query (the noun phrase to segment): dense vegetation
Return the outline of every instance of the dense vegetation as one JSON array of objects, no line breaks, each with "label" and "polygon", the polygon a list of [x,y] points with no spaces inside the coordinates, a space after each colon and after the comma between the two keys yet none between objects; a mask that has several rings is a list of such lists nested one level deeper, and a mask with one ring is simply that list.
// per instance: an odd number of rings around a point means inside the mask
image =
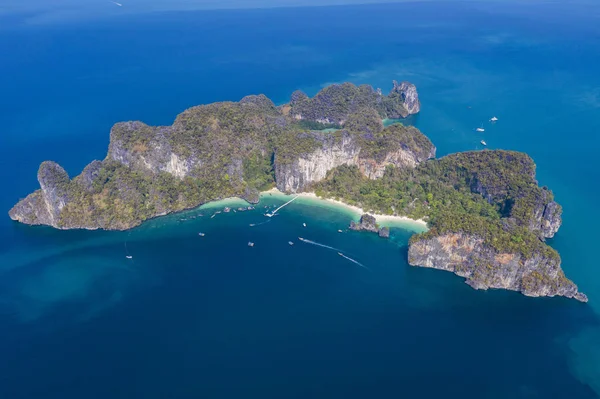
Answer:
[{"label": "dense vegetation", "polygon": [[98,225],[105,228],[127,228],[149,218],[174,211],[183,210],[214,199],[232,196],[240,191],[240,187],[236,187],[236,182],[224,178],[220,179],[202,180],[189,177],[179,179],[166,172],[156,174],[132,169],[113,161],[103,161],[90,186],[86,187],[83,181],[76,179],[71,182],[68,190],[69,202],[61,213],[60,226],[67,226],[76,223],[82,225]]},{"label": "dense vegetation", "polygon": [[379,115],[379,119],[406,117],[408,113],[404,106],[404,99],[400,93],[393,90],[389,95],[385,96],[379,91],[368,85],[355,86],[351,83],[345,83],[331,85],[324,88],[311,98],[298,91],[293,94],[290,104],[291,108],[290,114],[295,117],[301,117],[304,121],[319,122],[332,125],[344,125],[350,115],[357,113],[361,110],[372,109]]},{"label": "dense vegetation", "polygon": [[[128,228],[154,216],[184,209],[215,199],[236,196],[255,201],[259,192],[275,185],[274,165],[288,165],[324,146],[330,146],[343,138],[350,138],[363,160],[382,162],[388,153],[403,150],[416,155],[419,161],[427,160],[433,147],[429,139],[414,128],[396,124],[383,128],[382,119],[395,113],[403,104],[402,96],[394,90],[386,96],[369,86],[346,83],[325,88],[312,98],[295,91],[289,105],[277,107],[265,96],[247,96],[239,102],[224,102],[190,108],[178,116],[172,126],[152,127],[137,121],[114,125],[107,159],[89,164],[81,175],[71,181],[59,165],[49,163],[40,168],[40,182],[51,189],[58,219],[50,221],[60,227],[93,226],[115,229]],[[457,230],[473,232],[484,238],[493,248],[521,252],[524,256],[544,249],[535,229],[535,219],[552,197],[552,193],[538,186],[535,177],[535,165],[527,155],[508,151],[482,151],[455,154],[421,163],[414,169],[389,166],[382,177],[375,180],[365,177],[356,166],[341,166],[330,171],[324,180],[308,187],[321,196],[337,198],[374,212],[428,219],[432,228],[429,234]],[[30,221],[38,222],[35,210],[43,206],[43,195],[38,191],[29,198]],[[334,126],[343,128],[335,131],[322,130]]]},{"label": "dense vegetation", "polygon": [[534,178],[535,166],[532,160],[525,154],[507,151],[482,151],[453,154],[436,160],[430,160],[419,165],[414,169],[400,169],[389,166],[381,179],[371,180],[363,176],[355,166],[342,166],[330,171],[325,180],[313,185],[312,189],[320,196],[337,198],[375,213],[404,215],[413,218],[426,218],[429,222],[431,229],[425,236],[452,231],[463,231],[482,237],[491,247],[499,251],[518,252],[528,257],[535,253],[542,253],[551,257],[557,256],[556,252],[542,242],[539,233],[529,227],[535,224],[535,209],[552,200],[551,192],[538,187]]}]

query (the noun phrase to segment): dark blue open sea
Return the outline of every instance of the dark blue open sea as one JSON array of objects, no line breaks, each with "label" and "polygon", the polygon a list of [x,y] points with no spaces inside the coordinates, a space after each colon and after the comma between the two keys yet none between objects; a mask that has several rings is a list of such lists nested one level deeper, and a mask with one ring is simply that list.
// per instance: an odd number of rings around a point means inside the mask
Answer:
[{"label": "dark blue open sea", "polygon": [[[0,186],[0,354],[0,399],[183,398],[595,398],[600,392],[600,269],[598,264],[600,176],[600,8],[596,2],[434,2],[311,8],[113,14],[81,22],[45,23],[26,20],[0,27]],[[407,266],[408,228],[394,227],[389,242],[361,233],[339,233],[354,215],[347,210],[307,200],[293,202],[267,224],[249,227],[266,219],[258,211],[191,218],[209,208],[155,219],[130,232],[58,231],[14,224],[5,213],[19,199],[37,187],[36,174],[40,161],[54,159],[76,176],[89,161],[105,157],[111,124],[124,120],[142,120],[151,124],[170,124],[176,114],[193,105],[262,93],[282,104],[296,88],[312,94],[326,84],[347,81],[372,84],[387,91],[393,78],[417,84],[423,105],[421,114],[410,120],[435,142],[439,155],[476,148],[483,137],[490,147],[526,151],[537,161],[539,182],[552,188],[564,209],[564,225],[551,243],[561,254],[565,271],[591,299],[588,304],[557,298],[532,299],[513,292],[473,290],[454,274]],[[370,269],[362,268],[338,256],[337,251],[296,241],[298,235],[341,250]],[[284,203],[282,198],[266,196],[260,206]],[[494,115],[501,119],[493,126],[486,121]],[[134,260],[125,260],[125,243]],[[474,132],[484,123],[485,133]]]}]

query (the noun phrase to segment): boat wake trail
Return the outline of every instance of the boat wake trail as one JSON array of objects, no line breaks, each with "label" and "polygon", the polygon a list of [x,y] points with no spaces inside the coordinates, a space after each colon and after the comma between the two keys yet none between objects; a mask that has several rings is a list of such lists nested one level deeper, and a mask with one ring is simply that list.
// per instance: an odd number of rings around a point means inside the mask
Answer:
[{"label": "boat wake trail", "polygon": [[328,249],[335,251],[342,257],[346,259],[367,270],[372,271],[371,269],[365,266],[359,262],[343,254],[340,249],[316,242],[300,237],[298,237],[299,240],[308,244],[319,246]]},{"label": "boat wake trail", "polygon": [[258,223],[253,223],[248,226],[253,227],[259,226],[270,222],[271,222],[271,219],[268,220],[264,222]]},{"label": "boat wake trail", "polygon": [[339,252],[342,250],[330,246],[315,242],[311,240],[305,239],[301,237],[298,237],[300,241],[313,245],[319,246],[325,248]]},{"label": "boat wake trail", "polygon": [[359,266],[368,270],[371,271],[371,269],[365,266],[359,262],[347,256],[340,252],[338,252],[339,255],[344,258],[354,263]]}]

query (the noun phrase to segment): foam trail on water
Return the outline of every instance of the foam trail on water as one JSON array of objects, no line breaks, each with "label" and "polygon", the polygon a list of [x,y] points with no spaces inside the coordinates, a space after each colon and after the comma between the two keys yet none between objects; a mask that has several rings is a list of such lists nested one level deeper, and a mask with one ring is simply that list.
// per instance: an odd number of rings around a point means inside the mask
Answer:
[{"label": "foam trail on water", "polygon": [[359,266],[364,268],[370,271],[372,270],[370,269],[359,262],[347,256],[340,252],[338,252],[339,255],[348,260],[358,265]]},{"label": "foam trail on water", "polygon": [[249,225],[250,227],[254,227],[262,225],[270,222],[272,220],[270,219],[264,222],[254,224],[254,223]]},{"label": "foam trail on water", "polygon": [[306,239],[299,237],[299,239],[303,242],[313,245],[319,246],[325,248],[339,252],[342,250],[326,245],[322,244]]}]

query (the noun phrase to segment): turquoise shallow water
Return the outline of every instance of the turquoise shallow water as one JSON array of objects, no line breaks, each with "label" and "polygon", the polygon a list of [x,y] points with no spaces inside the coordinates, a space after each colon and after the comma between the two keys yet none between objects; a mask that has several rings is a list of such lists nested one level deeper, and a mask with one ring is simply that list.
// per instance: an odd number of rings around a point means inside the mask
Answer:
[{"label": "turquoise shallow water", "polygon": [[[249,227],[266,219],[257,211],[207,217],[208,209],[153,220],[130,232],[63,232],[14,224],[7,218],[0,219],[0,356],[0,396],[9,398],[202,397],[338,397],[393,396],[503,398],[593,398],[600,392],[600,331],[598,321],[600,277],[595,266],[598,216],[594,209],[600,170],[596,155],[600,125],[600,99],[598,6],[574,3],[499,7],[483,3],[431,3],[375,6],[150,14],[90,22],[83,25],[20,26],[0,32],[1,110],[0,158],[1,208],[8,210],[16,200],[36,187],[35,174],[41,160],[56,159],[74,176],[91,160],[105,155],[111,123],[132,119],[166,125],[187,106],[262,92],[281,103],[298,87],[312,94],[325,84],[350,80],[388,89],[393,78],[417,83],[424,109],[410,120],[435,142],[439,155],[477,148],[482,137],[490,147],[528,151],[536,161],[540,183],[550,186],[565,209],[563,227],[551,243],[561,253],[565,271],[591,299],[588,305],[562,299],[530,299],[511,292],[472,290],[455,275],[406,265],[406,245],[411,231],[394,227],[391,241],[353,232],[337,233],[354,216],[345,210],[296,201],[265,225]],[[300,236],[341,250],[370,269],[363,269],[326,248],[297,242],[292,248],[286,243]],[[261,206],[284,203],[281,198],[266,197]],[[500,119],[494,126],[487,121],[494,115]]]}]

